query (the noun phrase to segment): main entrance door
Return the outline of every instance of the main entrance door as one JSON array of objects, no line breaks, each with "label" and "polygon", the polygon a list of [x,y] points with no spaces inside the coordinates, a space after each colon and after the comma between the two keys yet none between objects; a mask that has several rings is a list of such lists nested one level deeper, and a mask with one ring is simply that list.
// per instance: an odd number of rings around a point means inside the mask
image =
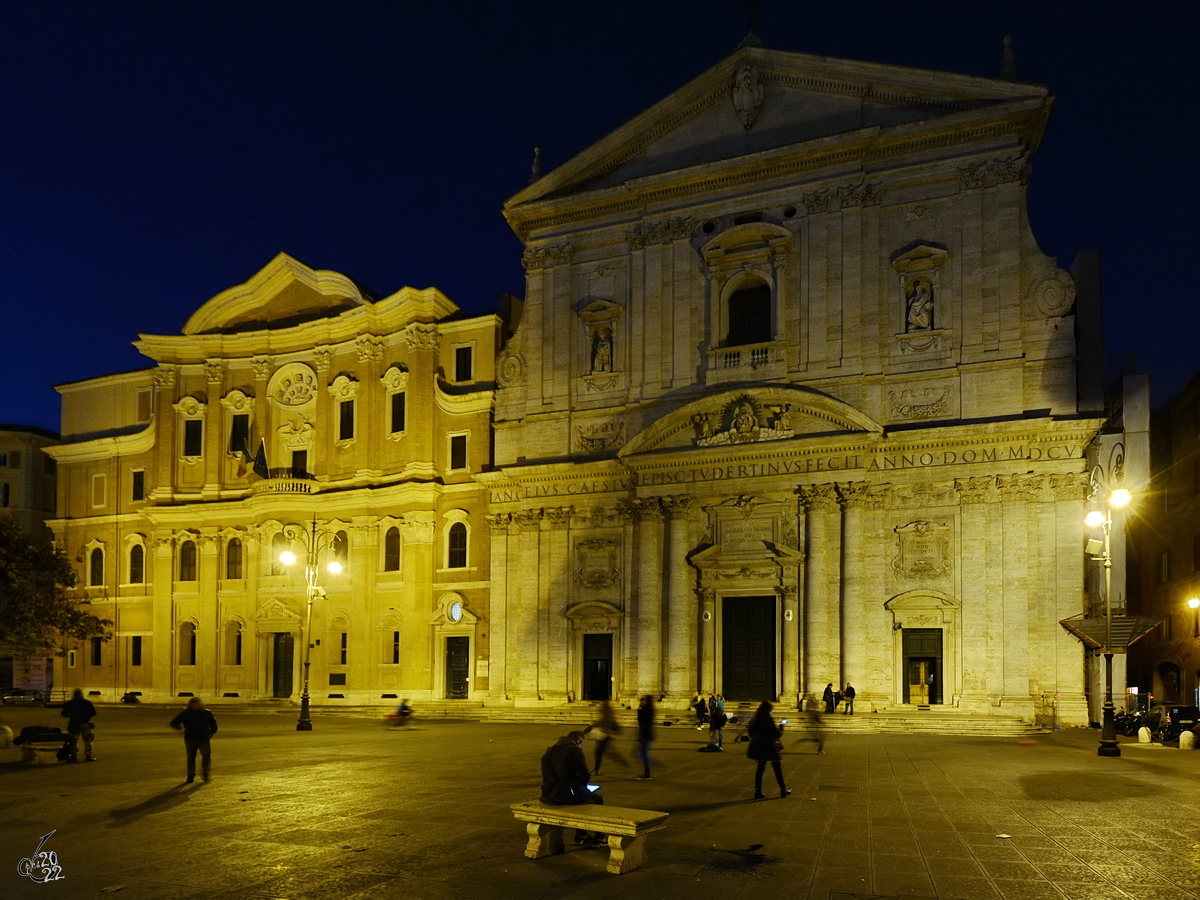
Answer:
[{"label": "main entrance door", "polygon": [[756,597],[726,597],[723,601],[722,645],[723,665],[722,693],[727,700],[750,701],[776,700],[776,598],[772,596]]},{"label": "main entrance door", "polygon": [[904,702],[919,705],[940,704],[942,700],[942,639],[943,633],[941,629],[903,629]]},{"label": "main entrance door", "polygon": [[445,640],[445,673],[446,695],[447,699],[467,699],[468,693],[470,638],[466,636],[447,636]]},{"label": "main entrance door", "polygon": [[583,700],[611,700],[612,686],[612,633],[603,634],[585,634],[583,638],[583,655],[584,659],[583,682]]},{"label": "main entrance door", "polygon": [[294,638],[291,633],[274,633],[273,639],[272,696],[276,698],[286,698],[291,696],[293,687]]}]

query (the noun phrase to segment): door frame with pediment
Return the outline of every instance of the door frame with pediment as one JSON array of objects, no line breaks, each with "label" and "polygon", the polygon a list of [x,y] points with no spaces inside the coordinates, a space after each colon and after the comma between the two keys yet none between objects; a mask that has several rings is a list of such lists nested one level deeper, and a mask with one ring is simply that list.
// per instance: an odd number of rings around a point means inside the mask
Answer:
[{"label": "door frame with pediment", "polygon": [[[467,600],[461,593],[451,591],[440,595],[436,609],[425,620],[431,627],[431,638],[433,642],[432,689],[428,699],[439,702],[449,702],[446,693],[446,669],[447,637],[469,637],[469,663],[467,681],[468,687],[466,700],[476,700],[476,633],[480,618],[468,606]],[[459,619],[455,621],[452,614],[454,603],[459,603]],[[419,691],[405,689],[413,696],[419,698]]]},{"label": "door frame with pediment", "polygon": [[941,681],[942,701],[939,706],[958,706],[963,689],[962,682],[963,677],[961,627],[961,603],[951,595],[928,589],[914,589],[894,596],[884,603],[885,609],[892,614],[893,648],[893,677],[892,702],[897,705],[904,705],[904,629],[938,629],[942,630]]},{"label": "door frame with pediment", "polygon": [[299,699],[298,688],[301,684],[303,652],[302,620],[299,614],[278,598],[271,598],[262,604],[254,616],[254,632],[257,645],[257,676],[255,694],[261,698],[274,698],[274,635],[278,633],[289,633],[293,636],[292,689],[291,698]]},{"label": "door frame with pediment", "polygon": [[567,646],[567,681],[572,699],[582,699],[584,692],[584,636],[590,634],[612,634],[612,687],[610,696],[612,700],[626,699],[623,692],[624,667],[621,660],[622,636],[621,631],[624,614],[617,606],[601,600],[587,600],[575,604],[565,611],[572,637]]}]

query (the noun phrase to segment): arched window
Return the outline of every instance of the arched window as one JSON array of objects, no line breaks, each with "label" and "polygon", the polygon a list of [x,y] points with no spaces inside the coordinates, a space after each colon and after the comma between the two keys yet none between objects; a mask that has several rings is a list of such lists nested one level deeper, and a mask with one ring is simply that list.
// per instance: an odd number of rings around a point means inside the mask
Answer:
[{"label": "arched window", "polygon": [[338,531],[335,535],[331,548],[334,559],[344,567],[348,565],[349,542],[347,533],[344,531]]},{"label": "arched window", "polygon": [[465,523],[457,522],[451,525],[449,532],[447,562],[447,568],[465,568],[467,564],[467,529]]},{"label": "arched window", "polygon": [[772,298],[770,286],[760,281],[752,281],[735,290],[728,299],[728,327],[726,341],[726,346],[735,346],[771,342],[774,338],[772,324]]},{"label": "arched window", "polygon": [[400,549],[400,533],[398,528],[393,526],[386,531],[384,546],[384,571],[398,571],[400,567],[401,554]]},{"label": "arched window", "polygon": [[179,582],[193,582],[197,581],[196,572],[196,546],[193,541],[189,540],[181,544],[179,556]]},{"label": "arched window", "polygon": [[144,584],[144,547],[140,544],[135,544],[130,548],[129,557],[129,561],[128,580],[130,584]]},{"label": "arched window", "polygon": [[242,579],[243,575],[243,549],[241,540],[233,537],[228,543],[226,549],[226,578],[232,580]]},{"label": "arched window", "polygon": [[89,556],[89,586],[102,586],[104,583],[104,553],[102,548],[97,547],[92,549]]},{"label": "arched window", "polygon": [[286,568],[280,558],[281,554],[285,551],[289,549],[289,543],[287,537],[283,533],[279,533],[274,536],[271,546],[271,575],[280,575],[285,574]]},{"label": "arched window", "polygon": [[179,666],[194,666],[196,662],[196,625],[191,622],[183,622],[179,628]]},{"label": "arched window", "polygon": [[225,665],[242,666],[243,636],[242,624],[237,620],[232,620],[226,625],[225,646]]}]

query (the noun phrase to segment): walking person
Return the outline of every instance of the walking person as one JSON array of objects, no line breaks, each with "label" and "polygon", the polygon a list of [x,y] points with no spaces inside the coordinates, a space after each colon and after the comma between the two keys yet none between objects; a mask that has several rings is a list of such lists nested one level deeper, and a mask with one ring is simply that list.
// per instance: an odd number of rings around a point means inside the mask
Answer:
[{"label": "walking person", "polygon": [[710,716],[710,722],[709,739],[716,751],[723,751],[723,730],[728,720],[728,718],[718,705],[714,702]]},{"label": "walking person", "polygon": [[611,750],[611,755],[627,767],[629,762],[615,747],[613,739],[619,735],[622,729],[608,700],[602,700],[599,704],[597,721],[585,729],[585,733],[596,733],[596,744],[594,752],[594,765],[592,775],[600,775],[602,761],[607,751]]},{"label": "walking person", "polygon": [[[603,804],[603,799],[588,789],[589,773],[581,746],[585,735],[577,730],[562,737],[544,753],[541,759],[542,787],[541,802],[551,805],[568,805]],[[596,846],[602,845],[605,839],[600,833],[590,833],[583,829],[576,829],[575,843]]]},{"label": "walking person", "polygon": [[201,699],[195,696],[189,700],[186,708],[171,720],[170,727],[183,732],[184,741],[187,758],[187,774],[186,783],[193,783],[195,778],[195,763],[197,752],[200,753],[202,781],[210,782],[211,756],[210,739],[217,731],[217,723],[211,712],[206,709]]},{"label": "walking person", "polygon": [[842,714],[850,715],[854,715],[854,701],[856,694],[855,690],[848,680],[842,693],[845,706]]},{"label": "walking person", "polygon": [[831,714],[835,711],[836,697],[833,688],[833,684],[829,683],[825,689],[822,698],[825,705],[825,714]]},{"label": "walking person", "polygon": [[748,757],[757,761],[754,799],[765,799],[762,789],[763,776],[767,762],[770,762],[780,791],[780,798],[786,798],[792,792],[786,787],[782,772],[780,756],[782,728],[777,726],[771,714],[773,704],[764,701],[760,705],[748,725],[746,730],[750,740],[748,751]]},{"label": "walking person", "polygon": [[637,776],[637,780],[651,780],[649,748],[654,736],[654,702],[652,696],[646,695],[640,699],[637,714],[639,755],[644,767],[643,775]]},{"label": "walking person", "polygon": [[93,704],[85,698],[81,689],[75,689],[70,700],[65,703],[61,711],[61,716],[68,719],[68,733],[71,737],[67,749],[69,762],[78,762],[78,742],[83,741],[86,762],[95,761],[93,746],[94,726],[90,720],[96,716],[96,710]]},{"label": "walking person", "polygon": [[696,730],[702,730],[707,712],[707,703],[702,692],[697,692],[692,701],[692,707],[694,708],[697,722],[696,725]]}]

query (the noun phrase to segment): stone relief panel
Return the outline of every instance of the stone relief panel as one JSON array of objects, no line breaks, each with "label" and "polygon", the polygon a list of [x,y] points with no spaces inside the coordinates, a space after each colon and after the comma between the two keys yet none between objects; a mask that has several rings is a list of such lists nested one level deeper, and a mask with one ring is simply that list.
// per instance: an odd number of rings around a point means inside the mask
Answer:
[{"label": "stone relief panel", "polygon": [[268,396],[276,406],[291,409],[301,408],[315,401],[319,387],[318,379],[314,370],[304,363],[292,362],[281,367],[272,375],[268,385]]},{"label": "stone relief panel", "polygon": [[949,384],[938,387],[929,387],[888,392],[890,418],[895,420],[906,419],[926,419],[942,417],[948,414],[950,404],[951,390]]},{"label": "stone relief panel", "polygon": [[898,578],[910,580],[923,580],[947,577],[952,569],[950,546],[952,530],[948,524],[925,521],[914,521],[894,529],[898,542],[898,555],[892,560],[892,570]]},{"label": "stone relief panel", "polygon": [[620,562],[620,545],[617,540],[601,537],[595,537],[590,539],[578,541],[575,546],[576,555],[575,566],[572,576],[575,583],[581,587],[596,591],[602,591],[616,586],[621,579]]},{"label": "stone relief panel", "polygon": [[597,452],[617,450],[625,443],[625,422],[605,422],[575,425],[575,449],[580,452]]},{"label": "stone relief panel", "polygon": [[746,394],[732,400],[718,411],[697,414],[692,418],[696,429],[695,445],[705,447],[759,442],[789,438],[795,435],[791,422],[792,404],[769,405],[761,403],[753,395]]}]

